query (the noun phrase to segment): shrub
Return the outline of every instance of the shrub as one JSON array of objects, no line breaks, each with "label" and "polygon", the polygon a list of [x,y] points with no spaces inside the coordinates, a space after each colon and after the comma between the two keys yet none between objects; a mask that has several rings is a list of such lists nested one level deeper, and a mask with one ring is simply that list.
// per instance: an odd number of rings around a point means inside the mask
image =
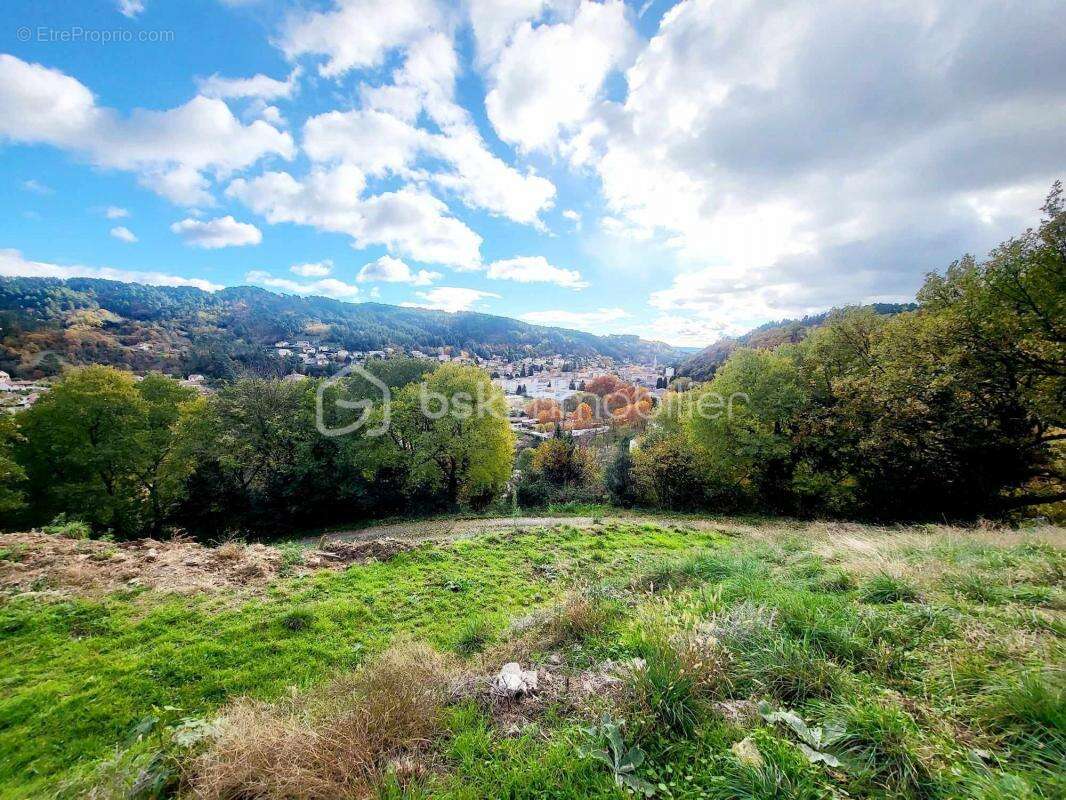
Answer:
[{"label": "shrub", "polygon": [[426,645],[404,644],[393,647],[354,673],[274,705],[243,699],[226,709],[219,734],[203,754],[190,764],[189,783],[194,795],[202,800],[229,800],[254,797],[260,800],[331,800],[372,795],[394,758],[416,758],[442,729],[442,706],[452,680],[448,661]]},{"label": "shrub", "polygon": [[88,523],[78,519],[69,518],[63,513],[54,518],[51,524],[43,527],[42,531],[47,534],[69,539],[80,540],[88,539],[91,534],[91,529]]}]

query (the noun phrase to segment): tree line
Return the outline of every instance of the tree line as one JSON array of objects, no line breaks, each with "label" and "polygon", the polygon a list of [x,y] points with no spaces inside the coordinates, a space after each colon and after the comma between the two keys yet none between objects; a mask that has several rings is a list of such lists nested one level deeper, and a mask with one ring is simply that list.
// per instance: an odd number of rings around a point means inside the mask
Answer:
[{"label": "tree line", "polygon": [[619,504],[671,509],[775,513],[891,520],[996,517],[1039,504],[1061,515],[1066,489],[1066,217],[1060,184],[1056,184],[1047,200],[1041,225],[997,247],[984,262],[968,256],[926,279],[916,309],[887,317],[871,307],[843,310],[799,340],[764,349],[736,348],[708,381],[685,392],[667,392],[643,436],[593,460],[572,440],[545,443],[520,463],[519,491],[531,502],[608,499]]},{"label": "tree line", "polygon": [[[361,431],[372,430],[386,412],[379,387],[359,376],[331,384],[315,379],[296,381],[246,377],[227,384],[206,398],[172,379],[155,373],[138,380],[131,374],[103,365],[71,370],[31,408],[5,420],[0,433],[0,500],[14,525],[40,525],[60,514],[84,520],[95,530],[124,538],[182,530],[207,539],[238,533],[266,536],[360,518],[483,505],[502,492],[510,476],[514,446],[503,396],[480,368],[457,365],[440,366],[420,359],[398,359],[368,363],[368,370],[391,390],[388,431],[382,436],[325,436],[319,429],[338,430],[369,415]],[[422,414],[422,392],[449,398],[472,398],[482,406],[476,412],[432,417]],[[370,411],[345,409],[338,399],[350,405],[365,400]],[[323,419],[319,417],[317,398],[321,390]]]},{"label": "tree line", "polygon": [[[516,502],[528,506],[577,500],[654,508],[895,520],[996,517],[1038,505],[1061,514],[1066,489],[1066,211],[1058,183],[1044,206],[1041,225],[1001,245],[982,261],[967,256],[924,281],[916,309],[888,317],[864,307],[839,312],[797,342],[734,350],[708,381],[668,392],[649,416],[646,397],[607,376],[563,404],[535,403],[529,409],[559,435],[516,455],[504,397],[482,369],[403,358],[368,363],[369,372],[392,393],[387,410],[377,383],[358,375],[340,381],[239,378],[207,398],[163,375],[135,376],[97,365],[69,371],[31,409],[0,419],[0,511],[9,527],[44,524],[60,513],[123,537],[183,530],[208,538],[239,532],[265,535],[356,519]],[[485,414],[425,414],[425,392],[453,401],[471,397]],[[602,419],[612,421],[608,435],[578,442],[567,430]],[[361,430],[346,436],[324,436],[319,428],[339,429],[366,414]],[[368,436],[387,417],[386,434]]]}]

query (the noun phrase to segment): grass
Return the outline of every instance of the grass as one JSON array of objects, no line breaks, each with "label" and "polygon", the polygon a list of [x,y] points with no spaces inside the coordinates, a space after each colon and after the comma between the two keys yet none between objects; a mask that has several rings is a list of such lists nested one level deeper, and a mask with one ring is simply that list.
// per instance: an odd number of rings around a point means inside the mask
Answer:
[{"label": "grass", "polygon": [[[394,559],[276,580],[263,595],[167,595],[137,588],[103,597],[12,596],[0,599],[0,798],[83,796],[93,784],[96,798],[129,797],[133,782],[204,799],[271,798],[614,798],[623,797],[608,767],[582,753],[596,745],[584,731],[607,712],[620,724],[625,744],[645,755],[636,772],[664,798],[1052,798],[1066,793],[1066,712],[1062,665],[1066,660],[1066,634],[1058,612],[1063,582],[1063,532],[1019,533],[734,523],[726,535],[673,522],[615,521],[580,529],[566,524],[423,545]],[[547,665],[576,685],[614,669],[601,691],[586,699],[546,685],[538,699],[516,704],[490,699],[484,683],[508,660]],[[811,726],[843,725],[845,733],[828,747],[839,768],[812,762],[785,727],[765,725],[753,708],[757,701],[793,711]],[[297,565],[303,553],[289,546],[281,561]]]}]

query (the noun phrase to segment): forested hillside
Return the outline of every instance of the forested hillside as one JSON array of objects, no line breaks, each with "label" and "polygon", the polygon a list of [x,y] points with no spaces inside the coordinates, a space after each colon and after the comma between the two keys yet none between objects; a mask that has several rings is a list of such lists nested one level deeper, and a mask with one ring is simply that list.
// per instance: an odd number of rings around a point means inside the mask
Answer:
[{"label": "forested hillside", "polygon": [[633,361],[669,360],[679,355],[671,346],[631,336],[598,336],[578,331],[540,326],[502,317],[470,312],[453,313],[372,303],[353,304],[327,298],[281,295],[253,287],[233,287],[212,293],[189,287],[161,287],[94,279],[0,278],[0,368],[17,377],[37,377],[56,373],[63,364],[105,364],[129,367],[139,371],[155,369],[178,373],[199,372],[222,379],[249,369],[262,372],[277,367],[277,360],[267,347],[280,339],[307,338],[333,343],[350,350],[376,350],[391,346],[408,349],[451,346],[479,355],[517,356],[558,353],[576,356],[600,356]]},{"label": "forested hillside", "polygon": [[[793,319],[766,323],[736,338],[722,338],[681,362],[677,369],[678,376],[687,376],[696,381],[705,381],[710,379],[736,348],[771,349],[783,344],[794,344],[804,340],[812,329],[823,326],[834,317],[842,313],[842,309],[835,309],[815,315],[810,315],[797,320]],[[896,304],[877,303],[858,308],[873,311],[876,315],[888,316],[915,309],[915,303]]]}]

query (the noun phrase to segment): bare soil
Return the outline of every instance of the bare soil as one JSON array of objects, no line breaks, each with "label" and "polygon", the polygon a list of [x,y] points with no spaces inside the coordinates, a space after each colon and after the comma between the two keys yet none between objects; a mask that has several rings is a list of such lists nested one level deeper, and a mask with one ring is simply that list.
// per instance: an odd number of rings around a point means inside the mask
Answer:
[{"label": "bare soil", "polygon": [[286,564],[282,550],[268,545],[236,542],[210,547],[185,539],[163,541],[144,539],[118,543],[96,540],[76,540],[37,532],[0,534],[0,590],[9,593],[70,594],[94,594],[141,587],[186,594],[200,592],[263,588],[281,574],[296,575],[320,569],[342,569],[353,563],[388,559],[417,546],[415,542],[394,540],[387,537],[363,543],[323,542],[320,549],[306,551],[300,564]]}]

